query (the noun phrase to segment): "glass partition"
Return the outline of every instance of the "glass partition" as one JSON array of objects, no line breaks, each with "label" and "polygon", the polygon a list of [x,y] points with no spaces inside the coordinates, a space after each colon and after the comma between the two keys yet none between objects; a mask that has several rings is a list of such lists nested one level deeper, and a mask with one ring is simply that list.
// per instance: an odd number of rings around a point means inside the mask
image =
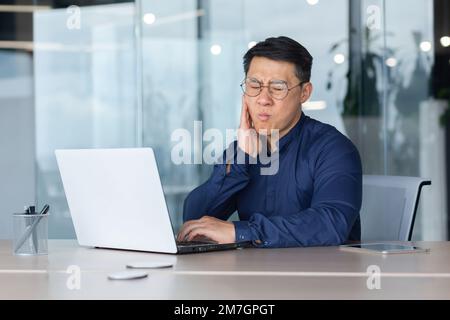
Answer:
[{"label": "glass partition", "polygon": [[[345,83],[341,79],[347,72],[347,45],[344,40],[348,35],[348,0],[321,1],[315,6],[306,1],[286,0],[277,2],[275,10],[273,1],[242,1],[170,1],[140,1],[140,11],[142,19],[143,137],[144,146],[151,146],[155,148],[171,216],[177,230],[181,224],[183,200],[189,191],[207,179],[211,169],[204,161],[201,151],[215,143],[213,148],[220,149],[226,146],[226,130],[236,129],[239,123],[241,92],[239,85],[244,77],[242,57],[253,43],[271,36],[285,35],[293,38],[305,45],[315,58],[312,80],[315,85],[315,91],[311,102],[305,109],[309,115],[330,123],[344,131],[343,123],[339,108],[345,93]],[[180,142],[171,135],[176,129],[189,131],[192,152],[190,164],[176,165],[171,160],[171,150]],[[222,139],[208,140],[208,133],[212,129],[221,134]],[[333,49],[336,43],[342,40],[339,49]],[[337,81],[333,87],[328,86],[328,81]],[[325,18],[328,24],[323,24]],[[338,60],[342,55],[343,61]]]},{"label": "glass partition", "polygon": [[[56,148],[73,148],[151,146],[155,151],[170,213],[176,231],[182,223],[183,201],[189,191],[206,180],[211,170],[203,154],[206,148],[224,149],[229,139],[226,129],[236,129],[239,122],[241,94],[239,85],[244,76],[242,58],[248,48],[267,37],[285,35],[302,43],[314,57],[312,80],[314,92],[310,101],[304,105],[304,112],[312,117],[335,126],[356,144],[363,158],[364,174],[423,176],[433,179],[433,187],[423,191],[422,204],[427,206],[427,213],[416,220],[415,239],[445,239],[446,189],[444,178],[445,162],[440,150],[442,129],[437,123],[441,110],[429,96],[430,69],[433,62],[432,2],[427,0],[285,0],[276,2],[264,0],[216,1],[195,0],[139,0],[135,2],[81,7],[44,10],[34,14],[34,63],[36,118],[37,189],[39,203],[50,203],[56,209],[49,226],[52,237],[74,237],[73,231],[54,156]],[[184,164],[173,160],[173,151],[184,138],[190,147]],[[81,18],[79,29],[75,18],[78,13]]]},{"label": "glass partition", "polygon": [[79,148],[99,148],[132,147],[137,145],[136,118],[137,111],[136,56],[134,29],[135,9],[134,2],[108,5],[52,9],[34,12],[34,69],[36,126],[37,194],[39,204],[49,203],[51,208],[49,236],[55,238],[73,238],[74,233],[54,153],[54,149]]}]

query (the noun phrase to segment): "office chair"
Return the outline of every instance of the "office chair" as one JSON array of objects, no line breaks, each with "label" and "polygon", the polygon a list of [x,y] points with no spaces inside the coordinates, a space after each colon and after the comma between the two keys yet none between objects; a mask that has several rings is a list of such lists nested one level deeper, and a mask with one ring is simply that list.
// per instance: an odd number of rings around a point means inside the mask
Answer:
[{"label": "office chair", "polygon": [[362,206],[360,214],[361,218],[361,241],[410,241],[412,236],[413,228],[421,191],[423,186],[427,185],[431,185],[431,181],[422,178],[393,176],[385,176],[363,175],[363,193]]}]

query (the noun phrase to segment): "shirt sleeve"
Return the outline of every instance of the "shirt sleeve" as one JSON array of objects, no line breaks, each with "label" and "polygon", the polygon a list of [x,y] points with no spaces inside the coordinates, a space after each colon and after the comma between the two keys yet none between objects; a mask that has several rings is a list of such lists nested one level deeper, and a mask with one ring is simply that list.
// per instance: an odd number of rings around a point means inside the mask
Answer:
[{"label": "shirt sleeve", "polygon": [[[213,171],[210,177],[206,182],[190,192],[184,202],[183,217],[183,221],[198,219],[206,215],[215,217],[226,221],[237,208],[236,201],[237,193],[247,185],[250,179],[248,171],[248,167],[251,162],[248,155],[237,146],[237,142],[234,142],[223,154],[221,163],[215,163]],[[227,164],[230,164],[229,172],[227,172]]]},{"label": "shirt sleeve", "polygon": [[344,243],[347,239],[355,222],[359,216],[362,198],[362,172],[360,156],[355,146],[345,136],[331,138],[310,160],[309,164],[312,171],[314,182],[314,191],[310,207],[304,210],[290,214],[267,217],[260,213],[254,213],[248,221],[234,221],[237,241],[253,241],[254,246],[263,247],[286,247],[338,245]]}]

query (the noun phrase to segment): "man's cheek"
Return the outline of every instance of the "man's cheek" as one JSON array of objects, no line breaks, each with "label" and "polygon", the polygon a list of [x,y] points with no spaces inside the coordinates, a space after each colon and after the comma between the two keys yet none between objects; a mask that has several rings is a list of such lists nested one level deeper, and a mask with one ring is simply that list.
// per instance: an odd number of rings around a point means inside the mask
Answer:
[{"label": "man's cheek", "polygon": [[250,106],[249,111],[250,117],[253,122],[257,122],[258,120],[257,116],[257,112],[251,107]]}]

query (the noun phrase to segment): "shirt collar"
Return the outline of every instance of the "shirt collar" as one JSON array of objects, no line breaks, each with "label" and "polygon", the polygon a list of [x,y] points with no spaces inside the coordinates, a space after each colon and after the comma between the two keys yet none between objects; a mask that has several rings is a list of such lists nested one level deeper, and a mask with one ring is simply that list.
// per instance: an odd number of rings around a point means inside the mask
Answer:
[{"label": "shirt collar", "polygon": [[297,137],[300,132],[302,127],[306,120],[309,117],[302,112],[301,116],[300,118],[292,129],[285,135],[279,140],[279,142],[278,146],[280,151],[281,151],[296,137]]}]

